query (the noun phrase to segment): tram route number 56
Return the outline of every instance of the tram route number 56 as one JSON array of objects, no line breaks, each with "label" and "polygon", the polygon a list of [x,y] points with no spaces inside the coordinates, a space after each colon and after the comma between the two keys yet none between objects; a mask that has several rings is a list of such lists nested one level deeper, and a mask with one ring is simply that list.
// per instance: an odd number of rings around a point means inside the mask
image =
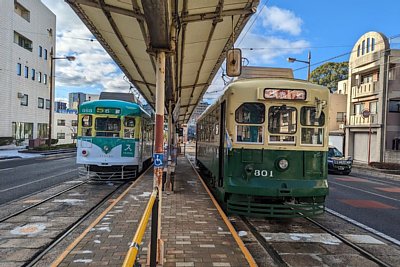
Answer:
[{"label": "tram route number 56", "polygon": [[256,169],[255,171],[254,169],[254,176],[258,177],[262,176],[263,177],[273,177],[273,172],[272,170],[268,171],[270,170],[260,170]]},{"label": "tram route number 56", "polygon": [[162,167],[163,165],[163,154],[154,154],[154,167]]}]

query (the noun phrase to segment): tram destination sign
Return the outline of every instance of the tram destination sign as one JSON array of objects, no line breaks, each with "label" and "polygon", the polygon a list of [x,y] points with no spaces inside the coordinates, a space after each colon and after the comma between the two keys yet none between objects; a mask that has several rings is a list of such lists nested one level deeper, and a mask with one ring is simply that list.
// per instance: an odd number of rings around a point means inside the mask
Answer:
[{"label": "tram destination sign", "polygon": [[306,100],[306,91],[302,89],[277,89],[265,88],[264,91],[264,98],[267,99],[273,99],[292,100]]},{"label": "tram destination sign", "polygon": [[109,108],[97,107],[96,109],[96,113],[99,114],[112,114],[117,115],[121,114],[121,112],[120,108]]}]

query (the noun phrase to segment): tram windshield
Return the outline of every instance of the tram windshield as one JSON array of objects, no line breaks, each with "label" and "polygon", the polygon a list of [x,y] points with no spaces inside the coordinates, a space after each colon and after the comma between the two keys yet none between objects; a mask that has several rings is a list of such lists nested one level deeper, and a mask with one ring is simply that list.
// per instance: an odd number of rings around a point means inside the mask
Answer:
[{"label": "tram windshield", "polygon": [[277,134],[292,134],[296,133],[297,129],[297,110],[293,107],[289,107],[285,105],[280,106],[273,106],[269,108],[268,117],[268,129],[270,133]]},{"label": "tram windshield", "polygon": [[103,118],[99,117],[101,118],[96,118],[95,123],[96,136],[113,137],[119,137],[119,135],[121,127],[121,122],[119,118],[111,118],[105,117],[107,118]]}]

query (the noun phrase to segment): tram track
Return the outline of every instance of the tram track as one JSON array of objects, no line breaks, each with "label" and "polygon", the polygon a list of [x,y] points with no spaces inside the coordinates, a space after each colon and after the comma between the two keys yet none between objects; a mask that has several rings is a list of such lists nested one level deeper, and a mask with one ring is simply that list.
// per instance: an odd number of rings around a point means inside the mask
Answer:
[{"label": "tram track", "polygon": [[[48,255],[62,241],[69,238],[74,231],[87,224],[88,219],[101,212],[104,205],[132,184],[133,180],[121,181],[108,181],[100,182],[87,179],[62,190],[44,198],[38,202],[16,211],[11,214],[5,216],[0,219],[0,230],[2,233],[2,245],[10,243],[10,247],[3,256],[0,265],[4,264],[4,266],[16,264],[20,266],[33,266],[39,262],[43,257]],[[21,250],[26,252],[24,256],[16,259],[14,255],[19,253]],[[28,236],[31,244],[25,243]]]},{"label": "tram track", "polygon": [[40,250],[25,264],[23,266],[29,267],[33,266],[42,259],[42,257],[48,253],[52,249],[72,232],[94,213],[101,207],[119,190],[128,183],[122,183],[113,190],[108,194],[99,202],[91,208],[82,216],[76,221],[68,227],[63,231],[58,234],[49,244]]},{"label": "tram track", "polygon": [[[318,245],[321,247],[315,251],[309,252],[311,249],[306,248],[311,244],[311,242],[300,239],[297,242],[284,240],[274,240],[273,235],[285,235],[285,233],[280,230],[269,233],[272,237],[268,241],[263,234],[261,229],[272,228],[268,224],[272,221],[260,219],[249,218],[242,216],[232,216],[232,220],[236,221],[235,225],[236,231],[243,230],[250,232],[251,240],[261,246],[273,261],[275,265],[280,267],[293,266],[293,260],[288,251],[297,251],[291,256],[296,257],[298,253],[305,255],[309,253],[311,258],[316,258],[317,257],[324,260],[329,258],[329,255],[318,255],[318,253],[330,250],[325,248],[330,243]],[[335,258],[340,261],[345,261],[349,254],[353,255],[352,258],[362,257],[364,262],[369,264],[369,267],[372,263],[382,267],[394,267],[395,265],[384,260],[375,254],[376,252],[371,252],[352,241],[312,218],[304,217],[306,218],[299,218],[294,222],[290,220],[281,224],[285,225],[283,229],[293,227],[296,231],[301,232],[301,226],[303,225],[309,229],[304,231],[304,233],[292,233],[294,235],[301,236],[314,235],[305,233],[313,228],[309,228],[310,224],[326,233],[340,241],[333,246],[348,246],[339,250],[348,251],[346,255],[336,254]],[[263,257],[259,255],[254,255],[255,259]],[[316,247],[314,244],[310,246],[314,251]],[[262,264],[262,262],[256,262],[261,266],[268,266]],[[354,251],[350,253],[349,247]],[[281,249],[283,244],[286,249]],[[304,266],[300,264],[296,266]],[[326,262],[320,262],[322,263],[327,264]]]}]

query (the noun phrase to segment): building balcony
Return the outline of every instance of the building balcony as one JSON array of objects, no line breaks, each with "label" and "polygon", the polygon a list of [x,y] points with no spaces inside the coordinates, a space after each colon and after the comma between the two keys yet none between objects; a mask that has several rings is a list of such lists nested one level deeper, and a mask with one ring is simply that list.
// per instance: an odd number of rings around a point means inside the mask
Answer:
[{"label": "building balcony", "polygon": [[371,124],[378,124],[378,115],[376,114],[371,114],[369,117],[365,118],[360,114],[356,115],[351,115],[350,118],[350,123],[348,123],[352,126],[356,126],[358,125],[363,126],[367,126]]},{"label": "building balcony", "polygon": [[352,93],[351,95],[352,99],[356,98],[369,96],[379,94],[377,93],[381,90],[380,89],[378,82],[368,82],[370,83],[366,83],[359,85],[361,86],[353,86],[352,89]]}]

